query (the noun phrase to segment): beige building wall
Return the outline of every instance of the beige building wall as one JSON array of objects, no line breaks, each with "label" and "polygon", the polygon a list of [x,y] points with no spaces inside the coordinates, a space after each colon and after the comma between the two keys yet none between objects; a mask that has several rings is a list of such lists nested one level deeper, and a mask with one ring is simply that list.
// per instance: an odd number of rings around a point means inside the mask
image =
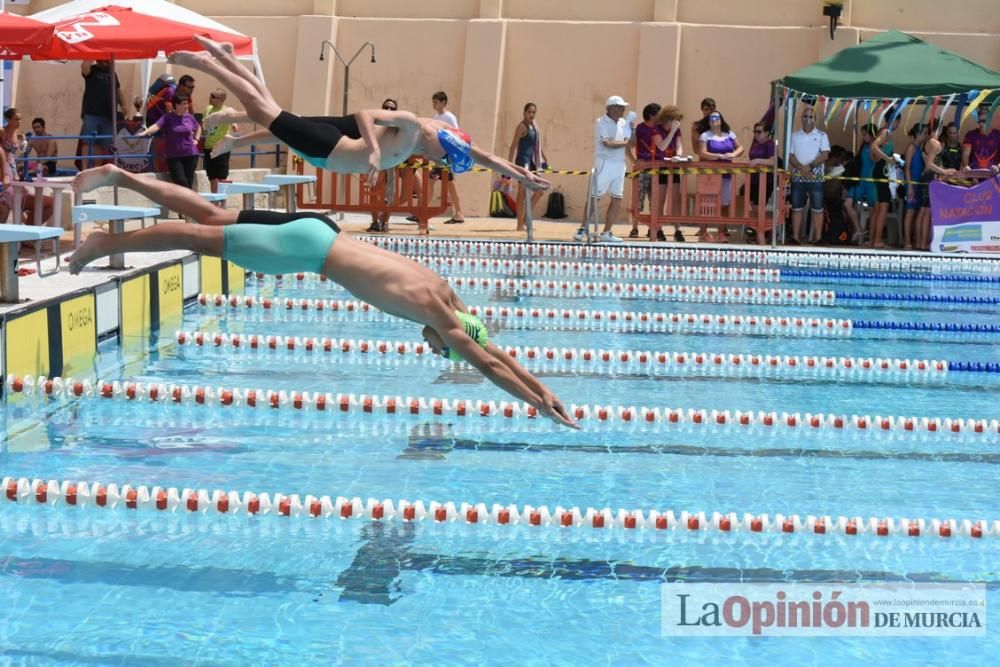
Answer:
[{"label": "beige building wall", "polygon": [[[375,43],[376,63],[366,50],[352,63],[348,87],[350,109],[377,105],[389,95],[420,115],[431,115],[430,94],[443,89],[451,96],[449,106],[476,141],[505,157],[524,103],[536,102],[546,155],[556,169],[589,169],[592,161],[593,125],[608,95],[621,94],[637,112],[648,102],[677,103],[693,121],[701,98],[713,96],[744,143],[750,143],[749,129],[768,104],[769,81],[891,27],[903,30],[1000,71],[1000,17],[995,0],[966,0],[945,10],[937,0],[846,0],[837,38],[831,42],[820,0],[409,0],[177,0],[181,4],[257,37],[266,81],[280,104],[302,114],[340,114],[345,70],[330,52],[319,62],[321,41],[330,39],[348,58],[367,41]],[[73,134],[79,130],[79,101],[83,91],[77,63],[49,64],[25,62],[16,66],[14,102],[27,117],[46,116],[51,132]],[[459,181],[466,214],[486,213],[489,177],[472,175]],[[575,176],[553,176],[566,194],[571,214],[580,214],[587,179]],[[127,95],[141,94],[138,65],[122,63],[118,71]],[[200,110],[216,82],[197,72],[196,102]],[[21,14],[59,5],[58,0],[34,0],[29,8],[11,7]],[[157,64],[153,72],[185,73],[166,64]],[[834,140],[849,143],[851,139],[840,129],[831,131]],[[691,150],[691,137],[684,136],[686,149]],[[73,151],[66,141],[60,151]]]}]

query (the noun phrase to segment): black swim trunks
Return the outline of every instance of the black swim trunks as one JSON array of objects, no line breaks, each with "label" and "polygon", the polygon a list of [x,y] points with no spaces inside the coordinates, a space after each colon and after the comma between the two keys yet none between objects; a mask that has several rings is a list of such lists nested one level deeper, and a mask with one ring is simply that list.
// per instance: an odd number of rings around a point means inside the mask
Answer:
[{"label": "black swim trunks", "polygon": [[328,116],[298,116],[282,110],[268,128],[273,135],[315,166],[324,167],[329,156],[342,136],[354,139],[361,139],[360,130],[354,115],[338,117]]},{"label": "black swim trunks", "polygon": [[280,225],[304,218],[311,218],[320,220],[327,224],[331,229],[339,234],[341,230],[333,220],[326,216],[311,211],[291,213],[263,210],[248,210],[240,210],[236,223],[242,224]]}]

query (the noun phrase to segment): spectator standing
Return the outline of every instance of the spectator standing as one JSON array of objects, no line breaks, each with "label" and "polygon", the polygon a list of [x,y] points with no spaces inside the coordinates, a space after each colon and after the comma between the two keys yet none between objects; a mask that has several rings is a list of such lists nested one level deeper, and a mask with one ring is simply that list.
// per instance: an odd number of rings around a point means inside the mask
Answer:
[{"label": "spectator standing", "polygon": [[962,170],[977,169],[996,169],[1000,163],[1000,129],[992,129],[987,125],[989,117],[987,105],[982,105],[977,109],[978,129],[970,130],[963,139]]},{"label": "spectator standing", "polygon": [[940,158],[941,164],[944,168],[958,170],[962,169],[962,159],[963,149],[959,129],[955,123],[947,123],[943,129],[943,140],[940,144],[941,157]]},{"label": "spectator standing", "polygon": [[[119,108],[124,113],[126,104],[117,75],[110,70],[110,61],[105,60],[93,61],[88,60],[81,63],[81,73],[84,79],[84,94],[82,99],[81,112],[82,124],[80,134],[84,137],[95,135],[103,135],[98,138],[81,139],[81,144],[87,144],[89,156],[97,154],[106,155],[110,153],[113,139],[113,120]],[[94,160],[91,156],[86,162],[88,167],[94,166]],[[79,156],[82,145],[76,150]]]},{"label": "spectator standing", "polygon": [[[547,159],[542,148],[540,133],[536,120],[537,108],[535,104],[528,102],[523,109],[523,117],[516,129],[508,153],[508,160],[531,171],[547,168]],[[523,185],[518,181],[516,199],[516,210],[517,220],[516,231],[522,231],[526,230],[525,219],[526,193]],[[532,193],[530,205],[533,210],[543,195],[542,191],[536,190]]]},{"label": "spectator standing", "polygon": [[[446,123],[454,128],[458,128],[458,121],[456,116],[446,108],[448,103],[448,95],[443,91],[436,91],[432,97],[432,104],[435,112],[434,119]],[[448,180],[449,195],[452,206],[452,215],[444,224],[460,224],[465,222],[461,207],[461,203],[455,182],[455,175],[452,171]],[[436,173],[440,179],[440,170],[435,170],[431,172],[432,179]]]},{"label": "spectator standing", "polygon": [[[177,91],[177,82],[171,74],[162,74],[149,90],[149,96],[146,103],[145,128],[156,124],[163,115],[171,111],[174,97]],[[166,171],[166,164],[163,152],[164,146],[164,139],[161,135],[152,138],[152,145],[151,149],[153,162],[152,167],[154,171],[160,172]]]},{"label": "spectator standing", "polygon": [[904,249],[909,250],[913,249],[914,223],[921,207],[922,198],[920,181],[924,172],[924,148],[928,135],[928,125],[919,123],[912,126],[908,133],[912,140],[906,151],[904,170],[906,184],[905,211],[902,225],[903,229]]},{"label": "spectator standing", "polygon": [[[656,122],[659,129],[656,135],[657,148],[661,151],[664,160],[671,160],[684,157],[684,148],[681,133],[681,121],[684,115],[676,105],[667,105],[661,109],[656,118]],[[671,211],[679,216],[683,211],[683,204],[681,199],[680,184],[684,174],[674,172],[672,179],[674,185],[672,189],[673,195]],[[679,225],[675,223],[674,228],[674,240],[683,243],[685,239]],[[667,194],[665,187],[661,191],[661,210]],[[666,184],[668,180],[665,175],[661,175],[660,184]],[[665,240],[661,229],[658,233],[658,240]]]},{"label": "spectator standing", "polygon": [[822,233],[824,202],[824,164],[829,156],[830,146],[828,135],[815,126],[815,109],[808,105],[801,114],[801,128],[792,134],[789,145],[789,161],[792,171],[791,197],[792,211],[792,236],[788,243],[798,246],[802,241],[800,234],[803,212],[808,198],[812,215],[809,239],[812,243],[819,241]]},{"label": "spectator standing", "polygon": [[[894,142],[892,136],[899,124],[899,117],[893,117],[889,124],[881,129],[873,141],[870,148],[871,157],[874,162],[873,173],[877,198],[877,203],[871,217],[869,242],[872,247],[878,249],[883,249],[887,246],[882,242],[882,237],[885,223],[891,203],[895,196],[892,184],[896,180],[897,172],[897,164],[894,152]],[[885,114],[892,117],[894,111],[890,108]]]},{"label": "spectator standing", "polygon": [[[599,241],[617,243],[623,240],[614,235],[612,230],[620,211],[624,188],[626,165],[626,148],[631,138],[632,128],[624,116],[625,110],[628,104],[621,96],[613,95],[606,100],[606,114],[596,120],[594,136],[595,146],[595,161],[590,185],[591,189],[587,210],[592,202],[606,195],[610,196],[603,231]],[[573,236],[576,241],[583,241],[586,236],[586,221]]]},{"label": "spectator standing", "polygon": [[44,118],[38,117],[32,120],[32,133],[29,137],[29,150],[34,152],[44,169],[44,174],[48,176],[55,176],[57,169],[57,163],[54,157],[58,155],[58,147],[57,142],[53,139],[45,139],[49,136],[46,130],[46,123]]},{"label": "spectator standing", "polygon": [[[372,223],[366,231],[372,233],[380,233],[388,231],[388,221],[391,215],[387,212],[378,212],[372,211],[371,215]],[[387,111],[394,111],[398,110],[398,105],[397,101],[391,98],[386,98],[381,105],[381,109]],[[380,171],[379,182],[383,182],[392,175],[392,170]],[[408,195],[405,191],[405,186],[403,192],[397,193],[396,202],[404,201]]]},{"label": "spectator standing", "polygon": [[195,173],[197,166],[199,153],[197,145],[201,134],[201,124],[189,113],[190,97],[179,93],[173,99],[171,112],[164,115],[155,123],[136,135],[138,137],[148,136],[162,131],[164,139],[164,151],[168,169],[172,182],[182,187],[194,189],[195,183]]},{"label": "spectator standing", "polygon": [[[629,158],[634,161],[650,161],[663,159],[663,153],[659,150],[655,136],[657,132],[657,115],[662,107],[656,103],[650,103],[643,107],[642,114],[643,120],[635,126],[632,136],[627,147],[627,153]],[[643,170],[636,178],[638,185],[638,193],[636,200],[632,202],[632,228],[629,234],[629,238],[638,238],[638,216],[648,201],[651,211],[654,205],[651,198],[652,188],[652,173],[648,170]],[[660,202],[659,212],[662,213],[662,202]]]},{"label": "spectator standing", "polygon": [[[701,134],[698,139],[698,151],[700,159],[710,161],[730,162],[743,154],[744,148],[720,112],[716,110],[709,113],[706,119],[709,129]],[[727,215],[729,206],[731,202],[731,190],[732,174],[723,174],[722,179],[722,185],[720,199],[723,215]],[[712,238],[703,231],[699,240],[706,241],[728,242],[728,234],[725,225],[718,227],[716,236]]]},{"label": "spectator standing", "polygon": [[[0,202],[7,208],[3,213],[3,219],[7,218],[7,211],[14,208],[14,200],[15,192],[11,185],[14,181],[18,180],[18,172],[16,158],[18,153],[27,153],[28,144],[20,132],[22,117],[19,111],[12,106],[4,111],[3,117],[6,124],[0,136],[0,146],[3,150],[5,166],[3,176],[3,190],[0,194]],[[25,193],[22,197],[22,212],[26,217],[27,221],[34,222],[33,214],[36,206],[42,206],[42,221],[46,221],[51,217],[54,203],[51,196],[44,196],[40,198],[36,195]],[[13,224],[22,224],[25,220],[14,220]]]},{"label": "spectator standing", "polygon": [[[206,175],[209,180],[211,193],[218,192],[218,181],[227,179],[229,175],[231,153],[227,152],[215,157],[211,157],[212,150],[219,141],[228,134],[239,134],[236,124],[224,123],[207,127],[204,131],[204,140],[203,163]],[[218,88],[209,93],[209,103],[206,107],[203,116],[203,121],[213,114],[225,109],[225,103],[227,95],[225,90]]]},{"label": "spectator standing", "polygon": [[[931,117],[928,129],[928,136],[924,146],[924,171],[921,178],[922,183],[921,194],[921,207],[917,217],[915,239],[915,248],[922,250],[930,250],[931,232],[930,197],[930,183],[936,179],[946,180],[959,172],[959,168],[949,166],[948,160],[949,156],[945,147],[937,137],[937,119]],[[958,128],[952,123],[945,128],[945,137],[951,132],[955,141],[958,136]],[[952,151],[952,160],[950,164],[954,164],[954,151]]]},{"label": "spectator standing", "polygon": [[133,102],[137,113],[130,118],[121,123],[114,142],[115,151],[117,156],[118,166],[131,173],[143,173],[149,171],[152,162],[149,155],[151,140],[148,136],[138,136],[145,128],[142,115],[138,113],[142,106],[142,98],[137,98]]},{"label": "spectator standing", "polygon": [[[773,165],[776,148],[775,141],[771,134],[770,127],[757,122],[753,128],[753,139],[748,153],[749,165],[761,169],[770,169]],[[756,205],[760,196],[760,173],[756,172],[750,175],[750,200],[752,205]],[[769,170],[765,175],[765,188],[764,201],[766,202],[770,199],[774,186],[774,175]]]},{"label": "spectator standing", "polygon": [[857,230],[851,241],[860,245],[863,241],[864,232],[860,223],[860,215],[862,203],[873,207],[878,201],[873,175],[874,164],[870,148],[878,130],[873,124],[867,124],[861,128],[861,139],[862,143],[857,154],[845,172],[845,177],[856,179],[855,184],[848,188],[844,206],[844,210],[851,222],[853,228]]},{"label": "spectator standing", "polygon": [[695,138],[699,137],[705,132],[709,131],[710,127],[708,116],[717,109],[716,101],[710,97],[705,97],[700,104],[700,108],[702,117],[692,123],[691,136]]}]

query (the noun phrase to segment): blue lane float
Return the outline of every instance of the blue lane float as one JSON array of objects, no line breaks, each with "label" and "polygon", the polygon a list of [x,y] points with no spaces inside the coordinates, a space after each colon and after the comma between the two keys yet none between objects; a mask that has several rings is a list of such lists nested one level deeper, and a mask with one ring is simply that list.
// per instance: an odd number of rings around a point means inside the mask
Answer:
[{"label": "blue lane float", "polygon": [[917,331],[926,331],[952,333],[1000,333],[1000,325],[962,324],[944,323],[904,322],[851,320],[852,329],[894,330]]},{"label": "blue lane float", "polygon": [[944,303],[992,305],[1000,304],[1000,297],[992,297],[953,295],[900,294],[889,293],[855,292],[838,291],[834,293],[836,299],[851,300],[876,301],[916,302],[925,303]]},{"label": "blue lane float", "polygon": [[957,275],[927,274],[911,272],[842,271],[824,270],[781,269],[781,278],[821,278],[851,280],[892,280],[922,282],[955,282],[978,283],[1000,283],[1000,276],[990,275]]}]

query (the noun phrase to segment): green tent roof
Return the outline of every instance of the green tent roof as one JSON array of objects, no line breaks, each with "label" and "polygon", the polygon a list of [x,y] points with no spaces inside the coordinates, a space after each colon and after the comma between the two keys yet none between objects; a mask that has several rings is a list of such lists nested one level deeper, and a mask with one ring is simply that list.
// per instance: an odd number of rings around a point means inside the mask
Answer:
[{"label": "green tent roof", "polygon": [[776,83],[796,91],[813,95],[840,98],[900,98],[965,93],[971,90],[1000,89],[1000,73],[970,61],[954,53],[927,43],[913,36],[894,30],[890,30],[857,45],[844,49],[830,57],[779,79]]}]

